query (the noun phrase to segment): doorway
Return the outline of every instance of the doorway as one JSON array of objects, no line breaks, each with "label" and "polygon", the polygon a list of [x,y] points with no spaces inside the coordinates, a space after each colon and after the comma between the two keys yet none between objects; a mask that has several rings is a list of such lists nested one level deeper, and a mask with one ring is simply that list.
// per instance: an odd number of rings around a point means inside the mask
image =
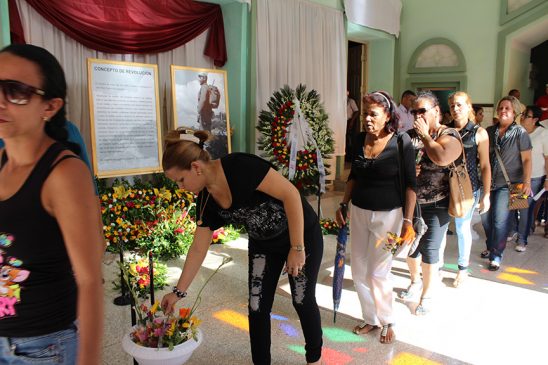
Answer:
[{"label": "doorway", "polygon": [[367,48],[365,44],[349,41],[348,46],[347,83],[347,89],[349,93],[348,97],[354,100],[358,109],[357,115],[352,122],[353,124],[351,125],[350,113],[351,109],[347,104],[347,126],[346,137],[345,160],[349,161],[352,150],[352,142],[356,134],[360,132],[361,128],[362,100],[362,96],[366,89],[366,84]]}]

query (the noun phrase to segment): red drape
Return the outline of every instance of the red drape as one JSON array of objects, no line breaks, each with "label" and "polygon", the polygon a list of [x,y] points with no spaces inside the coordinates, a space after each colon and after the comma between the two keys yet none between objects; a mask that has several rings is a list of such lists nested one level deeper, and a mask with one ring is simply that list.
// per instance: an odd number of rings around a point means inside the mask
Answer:
[{"label": "red drape", "polygon": [[16,44],[25,44],[24,33],[20,17],[15,0],[8,0],[9,19],[11,43]]},{"label": "red drape", "polygon": [[216,66],[223,66],[227,59],[222,12],[219,5],[198,2],[189,0],[49,0],[25,0],[48,21],[68,35],[89,48],[108,53],[157,53],[171,50],[188,42],[209,29],[208,37],[204,54],[212,58]]}]

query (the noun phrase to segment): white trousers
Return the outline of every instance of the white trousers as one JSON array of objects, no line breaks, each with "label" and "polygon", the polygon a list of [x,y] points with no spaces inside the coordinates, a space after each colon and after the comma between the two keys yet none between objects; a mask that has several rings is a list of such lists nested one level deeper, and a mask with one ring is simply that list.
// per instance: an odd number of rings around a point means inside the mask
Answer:
[{"label": "white trousers", "polygon": [[400,234],[402,223],[402,209],[398,208],[391,211],[374,211],[363,209],[352,205],[351,209],[350,220],[351,268],[354,284],[361,304],[363,320],[367,324],[379,326],[394,323],[393,314],[393,285],[391,276],[392,256],[390,252],[383,249],[384,243],[388,232]]}]

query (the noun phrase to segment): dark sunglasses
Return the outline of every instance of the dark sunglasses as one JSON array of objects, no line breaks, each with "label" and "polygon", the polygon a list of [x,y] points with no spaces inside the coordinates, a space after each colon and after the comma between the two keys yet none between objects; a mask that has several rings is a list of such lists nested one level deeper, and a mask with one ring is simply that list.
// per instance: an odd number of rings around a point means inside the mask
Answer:
[{"label": "dark sunglasses", "polygon": [[17,105],[26,105],[30,100],[33,94],[43,96],[45,95],[45,91],[37,88],[17,81],[11,80],[0,80],[0,87],[6,100],[10,103]]},{"label": "dark sunglasses", "polygon": [[410,112],[413,116],[422,115],[426,113],[428,111],[434,108],[436,106],[433,106],[429,108],[424,108],[414,109],[410,110]]}]

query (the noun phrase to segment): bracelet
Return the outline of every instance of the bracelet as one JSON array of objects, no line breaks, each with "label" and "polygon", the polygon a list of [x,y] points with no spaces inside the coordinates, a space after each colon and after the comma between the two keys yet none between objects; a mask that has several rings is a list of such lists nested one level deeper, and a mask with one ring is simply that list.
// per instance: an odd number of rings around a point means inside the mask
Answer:
[{"label": "bracelet", "polygon": [[180,299],[181,299],[187,296],[187,292],[183,292],[179,290],[175,285],[172,290],[173,293]]},{"label": "bracelet", "polygon": [[407,218],[403,218],[404,223],[405,222],[409,222],[407,223],[413,224],[413,221],[412,220]]},{"label": "bracelet", "polygon": [[304,251],[305,249],[304,245],[300,244],[298,245],[292,245],[291,248],[296,251],[299,252]]}]

